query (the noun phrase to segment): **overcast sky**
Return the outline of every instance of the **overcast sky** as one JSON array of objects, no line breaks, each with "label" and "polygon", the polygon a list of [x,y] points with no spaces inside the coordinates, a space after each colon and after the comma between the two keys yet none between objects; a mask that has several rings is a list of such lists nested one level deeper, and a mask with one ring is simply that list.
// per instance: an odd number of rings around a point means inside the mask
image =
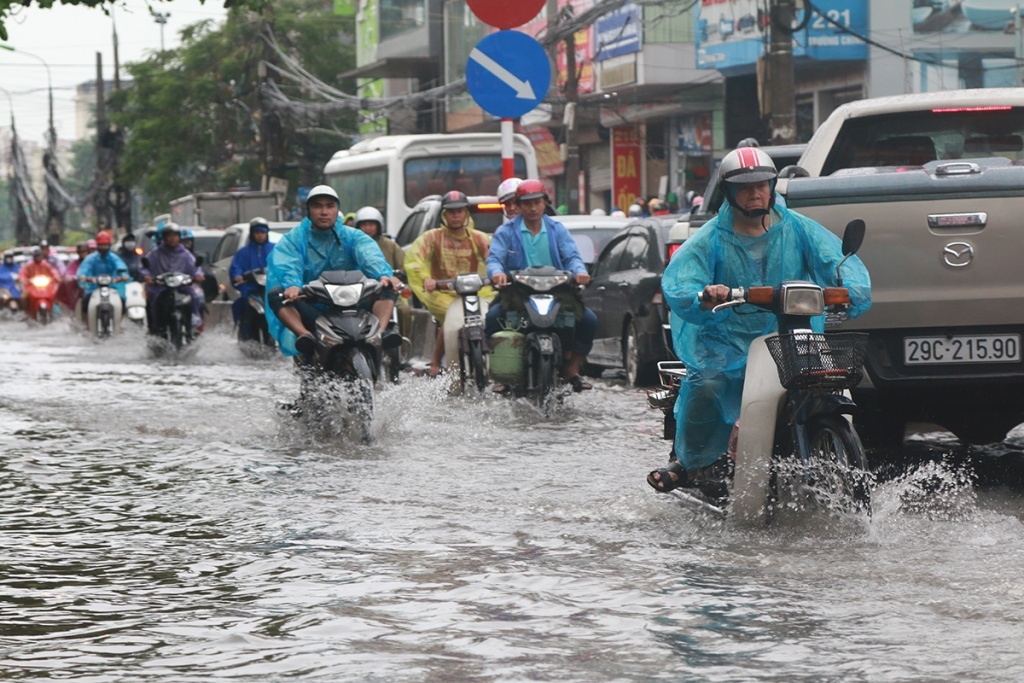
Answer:
[{"label": "overcast sky", "polygon": [[[15,48],[13,52],[0,49],[0,87],[10,93],[19,138],[43,143],[48,121],[47,71],[36,56],[49,63],[54,97],[54,120],[59,140],[75,137],[74,91],[77,85],[87,80],[95,80],[97,51],[102,53],[104,78],[113,79],[113,23],[117,28],[122,77],[128,77],[122,65],[147,57],[147,52],[160,50],[161,26],[155,22],[144,0],[123,0],[113,11],[113,20],[101,10],[74,6],[55,5],[52,9],[41,9],[35,6],[18,11],[6,22],[9,38],[6,44]],[[171,2],[153,2],[154,11],[171,13],[163,27],[165,45],[168,49],[179,44],[179,31],[186,26],[208,17],[221,23],[226,15],[222,0],[207,0],[205,5],[196,0],[175,0]],[[10,123],[10,108],[7,97],[0,90],[0,127],[7,128]]]}]

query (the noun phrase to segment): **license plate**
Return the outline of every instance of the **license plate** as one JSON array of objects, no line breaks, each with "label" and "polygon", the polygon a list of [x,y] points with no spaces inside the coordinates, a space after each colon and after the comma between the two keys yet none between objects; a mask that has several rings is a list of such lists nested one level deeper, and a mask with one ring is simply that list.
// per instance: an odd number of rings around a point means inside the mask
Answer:
[{"label": "license plate", "polygon": [[981,335],[941,337],[908,337],[904,339],[904,363],[908,365],[975,363],[1020,362],[1021,358],[1020,334],[1009,334],[1007,335]]}]

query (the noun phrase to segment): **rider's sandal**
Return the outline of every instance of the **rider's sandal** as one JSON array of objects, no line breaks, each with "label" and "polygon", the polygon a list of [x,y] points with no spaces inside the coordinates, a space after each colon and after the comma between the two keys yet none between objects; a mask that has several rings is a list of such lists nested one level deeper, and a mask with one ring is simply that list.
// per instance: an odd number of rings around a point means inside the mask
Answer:
[{"label": "rider's sandal", "polygon": [[[687,485],[689,477],[687,472],[683,466],[678,461],[674,461],[667,467],[651,471],[647,477],[647,483],[658,492],[666,493],[683,486]],[[676,474],[677,478],[673,481],[670,474]],[[659,475],[657,479],[653,478],[655,474]]]},{"label": "rider's sandal", "polygon": [[592,384],[585,381],[580,375],[576,375],[566,381],[571,385],[573,392],[578,393],[586,390],[590,390],[593,388]]}]

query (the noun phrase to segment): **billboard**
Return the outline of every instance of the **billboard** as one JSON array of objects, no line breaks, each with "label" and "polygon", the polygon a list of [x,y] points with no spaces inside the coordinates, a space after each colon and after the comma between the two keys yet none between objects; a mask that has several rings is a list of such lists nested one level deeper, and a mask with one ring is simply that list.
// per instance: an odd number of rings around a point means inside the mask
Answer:
[{"label": "billboard", "polygon": [[910,9],[914,33],[922,34],[943,33],[957,33],[1003,31],[1014,21],[1012,10],[1018,6],[1024,11],[1024,2],[1016,0],[914,0]]},{"label": "billboard", "polygon": [[[765,52],[770,40],[770,19],[759,0],[702,0],[695,8],[695,37],[698,67],[721,69],[752,67]],[[813,5],[825,15],[814,12],[805,20],[805,8],[796,11],[795,24],[802,27],[793,34],[793,54],[795,58],[805,57],[820,60],[854,60],[867,58],[867,45],[853,33],[866,36],[868,29],[868,0],[817,0]]]},{"label": "billboard", "polygon": [[598,19],[595,24],[595,61],[602,61],[622,55],[639,52],[642,48],[642,18],[640,9],[634,2],[627,2],[620,8]]}]

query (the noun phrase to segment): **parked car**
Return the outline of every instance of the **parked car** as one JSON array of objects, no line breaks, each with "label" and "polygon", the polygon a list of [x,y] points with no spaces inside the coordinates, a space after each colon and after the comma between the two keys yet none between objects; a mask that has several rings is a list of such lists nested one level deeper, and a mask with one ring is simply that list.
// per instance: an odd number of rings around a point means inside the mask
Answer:
[{"label": "parked car", "polygon": [[602,250],[593,269],[591,281],[583,293],[584,303],[596,313],[598,321],[594,346],[587,359],[588,371],[594,372],[608,368],[624,368],[629,385],[642,386],[655,382],[658,361],[674,358],[664,330],[667,321],[667,310],[662,300],[661,279],[665,266],[666,242],[671,226],[655,217],[643,219],[629,219],[629,225],[616,233]]},{"label": "parked car", "polygon": [[[249,223],[238,223],[218,232],[220,237],[210,256],[210,264],[205,270],[214,276],[219,286],[219,295],[212,300],[206,301],[209,309],[208,324],[215,325],[225,320],[231,321],[230,307],[238,296],[238,292],[230,283],[229,271],[232,259],[240,249],[248,244],[249,236]],[[299,223],[295,221],[269,221],[269,240],[276,243],[285,234]]]},{"label": "parked car", "polygon": [[559,215],[551,217],[563,224],[573,236],[588,271],[592,272],[598,255],[611,238],[634,219],[620,217],[585,215]]},{"label": "parked car", "polygon": [[[666,258],[670,258],[672,253],[693,233],[717,214],[725,198],[719,187],[717,173],[714,173],[708,185],[701,204],[693,209],[689,214],[679,217],[673,226],[666,244],[667,251]],[[777,169],[782,172],[788,167],[796,165],[807,146],[806,144],[794,144],[790,145],[766,146],[761,147],[774,161]],[[800,173],[791,169],[782,174]]]},{"label": "parked car", "polygon": [[[428,195],[417,202],[411,213],[404,222],[395,238],[400,247],[407,248],[424,232],[440,225],[441,195]],[[502,206],[494,195],[468,196],[470,207],[470,214],[473,219],[475,229],[492,234],[505,221]]]}]

